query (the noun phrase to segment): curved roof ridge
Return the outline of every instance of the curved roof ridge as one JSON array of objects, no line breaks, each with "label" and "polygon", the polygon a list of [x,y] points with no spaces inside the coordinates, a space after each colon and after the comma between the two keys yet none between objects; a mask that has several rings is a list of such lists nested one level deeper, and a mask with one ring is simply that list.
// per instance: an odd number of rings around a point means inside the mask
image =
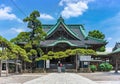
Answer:
[{"label": "curved roof ridge", "polygon": [[[49,29],[47,33],[47,36],[55,30],[56,26],[58,26],[58,21],[54,26]],[[60,23],[60,22],[59,21],[59,23]]]},{"label": "curved roof ridge", "polygon": [[80,26],[79,28],[85,38],[87,37],[87,35],[85,31],[85,29],[82,29],[84,28]]},{"label": "curved roof ridge", "polygon": [[74,32],[73,33],[71,29],[67,27],[65,23],[62,21],[58,21],[54,26],[50,28],[51,29],[47,32],[47,36],[51,34],[57,27],[61,22],[69,32],[76,38],[80,40],[80,39]]},{"label": "curved roof ridge", "polygon": [[69,41],[65,40],[58,40],[54,42],[53,43],[48,45],[49,46],[53,46],[59,43],[66,43],[70,45],[71,46],[78,46],[74,44]]},{"label": "curved roof ridge", "polygon": [[75,34],[77,33],[75,33],[69,28],[68,28],[64,22],[62,22],[63,24],[70,33],[80,40],[80,38]]},{"label": "curved roof ridge", "polygon": [[87,37],[92,39],[95,40],[103,42],[106,42],[106,40],[95,38],[96,37],[87,36]]}]

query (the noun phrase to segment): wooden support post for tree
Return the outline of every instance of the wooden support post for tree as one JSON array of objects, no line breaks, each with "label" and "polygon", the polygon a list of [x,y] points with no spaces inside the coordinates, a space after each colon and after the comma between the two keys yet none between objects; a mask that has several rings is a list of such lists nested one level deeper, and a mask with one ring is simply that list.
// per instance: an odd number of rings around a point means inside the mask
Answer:
[{"label": "wooden support post for tree", "polygon": [[16,67],[15,68],[16,71],[14,72],[18,74],[18,67],[17,60],[16,58],[15,63]]},{"label": "wooden support post for tree", "polygon": [[22,60],[20,66],[19,64],[20,68],[20,73],[24,72],[23,71],[23,66],[22,68],[23,62]]},{"label": "wooden support post for tree", "polygon": [[26,62],[24,60],[24,71],[28,70],[26,68]]},{"label": "wooden support post for tree", "polygon": [[6,76],[8,76],[8,61],[6,59]]}]

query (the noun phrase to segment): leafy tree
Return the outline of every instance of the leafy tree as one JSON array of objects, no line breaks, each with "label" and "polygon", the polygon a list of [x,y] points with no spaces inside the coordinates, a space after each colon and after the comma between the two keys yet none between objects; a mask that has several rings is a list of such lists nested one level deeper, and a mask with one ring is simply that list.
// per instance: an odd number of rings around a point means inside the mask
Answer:
[{"label": "leafy tree", "polygon": [[[8,58],[6,54],[6,48],[9,47],[10,49],[9,45],[10,47],[10,44],[6,39],[1,36],[0,37],[0,47],[3,49],[0,51],[0,77],[1,75],[2,66],[1,65],[2,65],[1,62],[3,60],[7,60]],[[6,69],[8,72],[7,64],[6,62]],[[7,76],[7,73],[6,74]]]},{"label": "leafy tree", "polygon": [[[43,57],[45,61],[46,60],[50,60],[55,59],[65,58],[71,56],[76,56],[77,53],[81,55],[96,55],[96,52],[94,50],[90,49],[81,49],[77,48],[79,49],[72,49],[74,50],[70,49],[66,50],[67,51],[62,51],[56,52],[50,51],[46,54],[45,54],[39,58],[38,57],[37,61],[42,60],[43,60]],[[44,56],[45,56],[46,57],[44,57]]]},{"label": "leafy tree", "polygon": [[[98,30],[92,30],[94,31],[89,31],[88,36],[93,37],[95,38],[104,40],[105,39],[105,35],[101,32]],[[104,52],[105,50],[105,46],[102,46],[102,47],[97,50],[97,51]]]},{"label": "leafy tree", "polygon": [[28,22],[28,28],[30,28],[31,29],[30,34],[30,40],[32,43],[31,42],[32,45],[36,44],[36,45],[40,43],[41,40],[45,40],[44,39],[46,35],[47,34],[43,31],[41,23],[37,18],[41,16],[40,15],[38,11],[34,11],[29,15],[31,16],[27,17],[22,21],[27,22]]},{"label": "leafy tree", "polygon": [[[27,58],[26,51],[20,47],[14,44],[13,44],[5,39],[5,38],[2,37],[2,36],[0,36],[0,45],[2,47],[2,51],[0,51],[0,53],[1,55],[0,55],[0,63],[1,63],[1,60],[8,60],[8,59],[16,60],[16,63],[19,58],[19,60],[30,61],[27,56]],[[8,66],[6,66],[6,70],[7,70]],[[6,63],[6,65],[9,63]],[[2,70],[0,69],[0,71]],[[7,61],[6,61],[7,62]],[[1,67],[0,67],[1,68]]]},{"label": "leafy tree", "polygon": [[18,44],[20,42],[28,42],[30,40],[29,35],[30,37],[30,32],[22,32],[18,34],[16,38],[11,39],[10,41],[16,44]]},{"label": "leafy tree", "polygon": [[94,31],[89,31],[88,36],[94,37],[100,39],[104,39],[105,37],[105,35],[101,32],[98,30],[92,30]]},{"label": "leafy tree", "polygon": [[42,54],[42,50],[39,48],[40,44],[40,41],[43,41],[45,39],[46,33],[43,31],[41,23],[37,18],[41,16],[40,15],[39,12],[35,10],[35,11],[32,12],[29,16],[30,17],[27,17],[22,21],[27,22],[28,22],[28,28],[30,29],[30,33],[29,38],[30,38],[26,45],[25,46],[26,50],[30,53],[32,53],[28,55],[32,55],[30,57],[32,61],[31,68],[35,63],[35,61],[37,58],[38,57]]},{"label": "leafy tree", "polygon": [[26,50],[28,58],[32,61],[31,66],[30,64],[32,70],[34,66],[35,68],[34,64],[35,66],[35,60],[39,58],[37,57],[40,57],[43,53],[41,49],[40,48],[40,42],[44,40],[46,35],[47,34],[43,31],[41,23],[38,19],[39,16],[40,18],[40,16],[39,12],[35,10],[36,11],[34,11],[27,17],[23,19],[23,21],[28,23],[27,27],[31,30],[28,32],[22,32],[15,38],[10,41],[16,44],[23,44],[23,46],[20,46]]}]

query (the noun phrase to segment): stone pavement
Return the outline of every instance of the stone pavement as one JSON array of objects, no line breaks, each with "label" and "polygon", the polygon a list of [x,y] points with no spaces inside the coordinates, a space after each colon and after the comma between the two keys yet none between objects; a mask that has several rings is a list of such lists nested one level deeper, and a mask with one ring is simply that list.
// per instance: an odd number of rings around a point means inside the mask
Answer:
[{"label": "stone pavement", "polygon": [[74,73],[53,73],[46,75],[42,77],[37,78],[27,82],[23,83],[24,84],[97,84],[97,83],[93,81],[81,76]]},{"label": "stone pavement", "polygon": [[95,81],[99,84],[120,84],[120,81]]}]

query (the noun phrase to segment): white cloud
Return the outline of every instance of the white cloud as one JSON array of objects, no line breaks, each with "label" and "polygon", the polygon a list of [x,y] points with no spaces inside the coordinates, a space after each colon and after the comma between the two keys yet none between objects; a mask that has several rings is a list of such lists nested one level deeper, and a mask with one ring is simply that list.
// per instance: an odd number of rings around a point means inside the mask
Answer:
[{"label": "white cloud", "polygon": [[77,17],[83,14],[88,8],[88,3],[92,1],[95,1],[93,0],[61,0],[59,3],[59,5],[64,7],[63,11],[61,13],[62,16],[66,18],[75,17]]},{"label": "white cloud", "polygon": [[18,22],[22,22],[22,20],[18,18],[15,14],[12,13],[12,8],[4,5],[3,3],[1,6],[0,4],[0,20],[17,20]]},{"label": "white cloud", "polygon": [[55,18],[50,15],[49,14],[41,13],[40,16],[41,19],[49,20],[53,20]]},{"label": "white cloud", "polygon": [[0,35],[4,36],[7,35],[12,35],[19,34],[21,32],[27,31],[27,27],[26,29],[24,28],[11,28],[7,30],[4,30],[0,31]]},{"label": "white cloud", "polygon": [[15,33],[19,33],[25,31],[25,29],[21,28],[12,28],[9,30]]},{"label": "white cloud", "polygon": [[9,40],[12,38],[16,37],[20,32],[24,32],[29,31],[31,30],[25,27],[26,26],[23,26],[19,27],[13,27],[6,30],[2,30],[0,31],[0,35],[8,39]]},{"label": "white cloud", "polygon": [[112,40],[112,37],[108,37],[107,39],[108,41]]},{"label": "white cloud", "polygon": [[106,52],[112,52],[112,49],[114,48],[110,47],[106,47]]}]

